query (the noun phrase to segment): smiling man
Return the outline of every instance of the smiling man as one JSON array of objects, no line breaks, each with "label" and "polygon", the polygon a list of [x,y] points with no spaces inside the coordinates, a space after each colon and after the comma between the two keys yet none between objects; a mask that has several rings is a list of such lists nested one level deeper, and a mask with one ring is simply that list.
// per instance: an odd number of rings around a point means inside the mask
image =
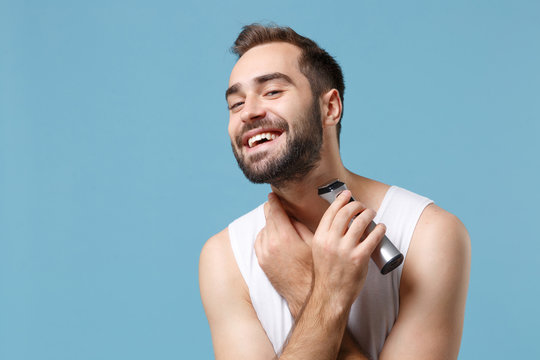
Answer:
[{"label": "smiling man", "polygon": [[[460,346],[470,266],[470,241],[466,230],[459,220],[423,196],[352,173],[344,167],[340,158],[339,139],[343,109],[344,82],[340,67],[332,57],[311,40],[297,34],[292,29],[254,24],[244,27],[232,48],[239,58],[231,73],[226,96],[229,108],[229,134],[234,155],[246,177],[252,182],[270,184],[272,189],[268,201],[230,224],[226,229],[209,239],[203,248],[200,260],[200,290],[211,331],[216,359],[436,359],[457,358]],[[370,257],[385,234],[405,257],[404,265],[383,276]],[[340,178],[351,191],[343,191],[331,205],[318,196],[318,187]],[[371,220],[379,225],[370,228]]]}]

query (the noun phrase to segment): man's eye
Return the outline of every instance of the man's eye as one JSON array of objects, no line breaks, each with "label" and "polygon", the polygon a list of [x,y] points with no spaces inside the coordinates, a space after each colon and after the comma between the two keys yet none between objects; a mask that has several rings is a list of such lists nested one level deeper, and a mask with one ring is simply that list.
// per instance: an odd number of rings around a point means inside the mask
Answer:
[{"label": "man's eye", "polygon": [[283,91],[277,90],[272,90],[266,93],[267,96],[273,96],[278,94],[282,92]]},{"label": "man's eye", "polygon": [[233,110],[243,104],[243,102],[236,102],[229,106],[229,110]]}]

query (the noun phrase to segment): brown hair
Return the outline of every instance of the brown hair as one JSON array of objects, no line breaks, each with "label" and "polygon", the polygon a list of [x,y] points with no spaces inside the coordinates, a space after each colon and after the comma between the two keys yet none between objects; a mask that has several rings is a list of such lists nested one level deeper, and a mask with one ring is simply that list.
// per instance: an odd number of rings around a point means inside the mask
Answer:
[{"label": "brown hair", "polygon": [[[299,68],[303,75],[308,79],[314,96],[319,96],[325,92],[335,88],[338,92],[343,105],[345,86],[342,71],[340,66],[335,59],[313,41],[296,33],[291,27],[280,27],[276,25],[263,25],[255,23],[253,24],[244,26],[234,43],[231,49],[233,53],[240,57],[253,47],[267,43],[274,42],[287,42],[300,48],[301,52],[299,59]],[[337,135],[339,140],[341,125],[341,118],[336,126]]]}]

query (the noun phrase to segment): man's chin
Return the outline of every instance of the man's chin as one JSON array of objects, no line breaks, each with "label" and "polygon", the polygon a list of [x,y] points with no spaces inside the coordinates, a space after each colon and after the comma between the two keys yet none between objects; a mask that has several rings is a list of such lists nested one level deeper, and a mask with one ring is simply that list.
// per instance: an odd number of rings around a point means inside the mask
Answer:
[{"label": "man's chin", "polygon": [[255,181],[258,183],[262,183],[267,182],[264,180],[269,178],[269,174],[268,170],[264,167],[245,167],[241,169],[243,170],[245,176],[251,181],[253,180],[251,179],[260,179]]},{"label": "man's chin", "polygon": [[270,169],[270,164],[266,161],[259,161],[255,163],[237,163],[245,176],[250,182],[259,184],[264,183],[272,183],[276,176],[276,169]]},{"label": "man's chin", "polygon": [[251,167],[259,167],[262,165],[259,163],[264,162],[264,159],[268,157],[268,151],[261,151],[251,154],[244,154],[245,163],[246,163]]}]

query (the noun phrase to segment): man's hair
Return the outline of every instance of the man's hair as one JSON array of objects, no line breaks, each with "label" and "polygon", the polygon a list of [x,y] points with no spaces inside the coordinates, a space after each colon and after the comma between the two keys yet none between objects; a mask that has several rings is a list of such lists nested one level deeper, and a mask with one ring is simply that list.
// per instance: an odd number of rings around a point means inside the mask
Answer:
[{"label": "man's hair", "polygon": [[[323,93],[332,89],[336,89],[339,93],[342,104],[344,103],[344,96],[345,86],[342,71],[340,66],[334,58],[321,48],[312,40],[297,34],[294,30],[289,27],[280,27],[276,25],[263,25],[256,23],[244,26],[231,48],[232,52],[239,57],[255,46],[273,42],[285,42],[296,46],[301,49],[301,54],[298,60],[300,72],[308,79],[314,96],[318,97]],[[339,141],[341,126],[341,118],[336,127],[337,136]],[[341,116],[343,116],[343,109]]]}]

